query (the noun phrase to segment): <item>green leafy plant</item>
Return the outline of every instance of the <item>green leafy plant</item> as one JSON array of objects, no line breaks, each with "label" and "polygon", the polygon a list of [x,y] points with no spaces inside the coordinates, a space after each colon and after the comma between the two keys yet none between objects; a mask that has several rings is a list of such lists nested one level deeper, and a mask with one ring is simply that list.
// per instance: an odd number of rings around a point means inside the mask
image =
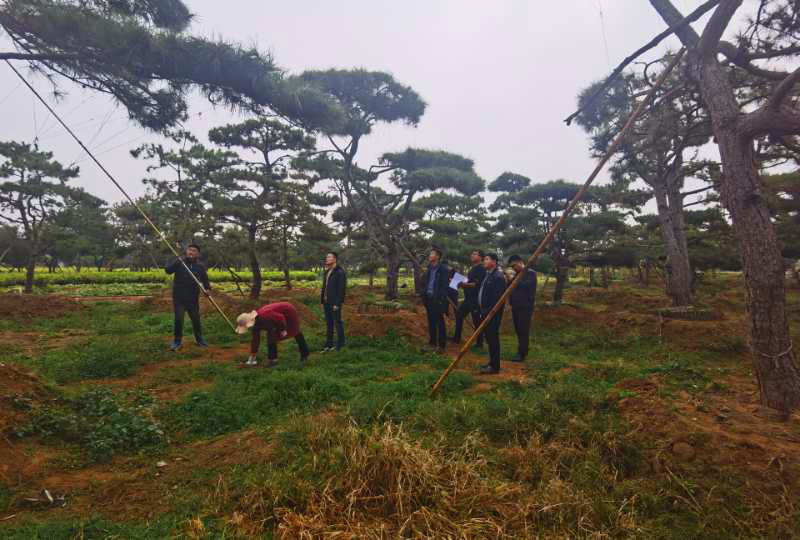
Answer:
[{"label": "green leafy plant", "polygon": [[32,411],[30,422],[17,430],[18,437],[39,436],[46,440],[65,442],[80,445],[93,461],[106,461],[116,454],[165,445],[166,437],[160,426],[152,417],[151,410],[153,403],[146,394],[132,394],[122,397],[115,395],[110,389],[98,388],[84,392],[73,398],[63,400],[55,404],[38,407]]}]

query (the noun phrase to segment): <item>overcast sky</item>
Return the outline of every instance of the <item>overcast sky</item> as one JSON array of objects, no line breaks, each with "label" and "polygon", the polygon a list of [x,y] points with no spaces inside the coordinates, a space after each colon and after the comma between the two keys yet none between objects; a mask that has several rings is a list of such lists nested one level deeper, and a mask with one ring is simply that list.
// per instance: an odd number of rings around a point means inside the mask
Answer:
[{"label": "overcast sky", "polygon": [[[279,65],[293,73],[312,68],[365,68],[390,72],[401,82],[415,88],[429,105],[419,127],[386,126],[380,128],[363,143],[358,163],[365,165],[382,153],[412,146],[449,150],[472,158],[480,175],[489,182],[505,171],[521,173],[537,182],[560,178],[582,182],[594,165],[588,156],[587,135],[576,125],[568,127],[562,121],[575,107],[575,95],[588,84],[604,76],[622,59],[666,27],[646,0],[480,0],[350,0],[344,1],[187,0],[196,17],[192,33],[208,37],[222,37],[271,52]],[[63,84],[70,96],[54,105],[104,163],[135,196],[143,193],[144,163],[129,156],[129,149],[157,137],[128,122],[126,112],[101,95]],[[62,163],[78,162],[83,170],[78,184],[109,201],[120,201],[121,196],[5,66],[0,66],[0,112],[3,140],[31,141],[37,136],[41,149],[53,151]],[[237,116],[198,97],[192,99],[188,127],[203,138],[210,127],[240,120]],[[701,0],[674,0],[686,14],[701,4]],[[34,78],[36,87],[47,92],[49,84]],[[677,48],[677,39],[671,38],[663,46]],[[1,37],[3,49],[8,50],[8,40]]]}]

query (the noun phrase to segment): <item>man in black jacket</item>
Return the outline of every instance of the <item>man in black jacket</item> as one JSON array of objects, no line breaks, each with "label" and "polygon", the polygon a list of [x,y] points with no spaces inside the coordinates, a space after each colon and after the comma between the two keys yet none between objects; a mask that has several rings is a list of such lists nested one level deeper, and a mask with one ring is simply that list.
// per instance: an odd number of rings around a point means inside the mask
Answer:
[{"label": "man in black jacket", "polygon": [[[475,250],[470,254],[470,259],[472,266],[467,275],[468,282],[459,283],[459,288],[464,289],[464,302],[461,304],[456,312],[456,318],[455,329],[453,341],[460,344],[464,320],[468,313],[471,315],[474,328],[477,328],[480,322],[480,307],[478,301],[478,290],[485,276],[486,271],[483,265],[484,254],[482,250]],[[480,348],[483,344],[483,336],[482,334],[477,337],[476,346]]]},{"label": "man in black jacket", "polygon": [[[489,313],[498,302],[505,291],[506,281],[504,274],[498,267],[497,263],[498,259],[496,253],[488,253],[484,258],[484,266],[486,270],[486,275],[478,291],[478,298],[482,319],[488,318]],[[490,358],[489,363],[481,368],[480,374],[497,374],[500,370],[500,328],[502,320],[504,306],[502,305],[484,329],[485,338],[488,345]]]},{"label": "man in black jacket", "polygon": [[167,274],[175,274],[173,282],[174,328],[174,340],[171,346],[172,351],[177,351],[182,345],[184,314],[188,313],[191,320],[194,334],[197,344],[206,348],[208,344],[203,337],[199,309],[199,294],[201,289],[192,274],[203,284],[203,293],[208,294],[210,287],[206,267],[199,262],[200,248],[195,244],[190,244],[186,250],[183,262],[177,259],[165,269]]},{"label": "man in black jacket", "polygon": [[420,281],[420,293],[426,309],[428,321],[430,345],[436,347],[439,353],[444,353],[446,348],[446,329],[444,316],[447,311],[448,301],[447,290],[449,286],[449,269],[441,262],[442,252],[435,247],[429,254],[429,264]]},{"label": "man in black jacket", "polygon": [[337,338],[336,351],[340,350],[345,344],[345,336],[342,318],[342,306],[345,300],[346,286],[346,273],[343,268],[338,265],[338,254],[330,251],[326,256],[325,262],[326,270],[323,275],[322,281],[321,300],[324,310],[327,328],[326,345],[322,352],[329,352],[334,350],[333,337],[334,325],[336,329]]},{"label": "man in black jacket", "polygon": [[[517,356],[511,361],[524,362],[528,353],[531,324],[534,309],[537,284],[537,274],[529,267],[515,289],[509,297],[515,331],[518,339],[518,349]],[[512,255],[508,261],[509,266],[515,271],[515,276],[525,269],[525,263],[519,255]]]}]

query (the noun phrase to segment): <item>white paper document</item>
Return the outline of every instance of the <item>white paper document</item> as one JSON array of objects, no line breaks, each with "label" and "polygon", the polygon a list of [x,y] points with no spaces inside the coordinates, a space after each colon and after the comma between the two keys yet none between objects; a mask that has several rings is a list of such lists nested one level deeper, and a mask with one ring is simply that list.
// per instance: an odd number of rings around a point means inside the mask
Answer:
[{"label": "white paper document", "polygon": [[450,282],[449,287],[457,290],[460,283],[468,282],[468,278],[460,273],[456,272]]}]

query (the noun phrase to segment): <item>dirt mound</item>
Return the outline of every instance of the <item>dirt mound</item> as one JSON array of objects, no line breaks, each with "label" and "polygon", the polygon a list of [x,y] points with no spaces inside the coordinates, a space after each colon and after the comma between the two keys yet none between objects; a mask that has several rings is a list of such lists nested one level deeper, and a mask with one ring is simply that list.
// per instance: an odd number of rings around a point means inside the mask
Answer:
[{"label": "dirt mound", "polygon": [[74,311],[86,309],[81,303],[67,297],[55,295],[42,296],[38,295],[2,294],[0,298],[0,316],[19,322],[27,322],[43,318],[56,318]]},{"label": "dirt mound", "polygon": [[391,331],[401,336],[416,339],[427,338],[427,322],[425,314],[417,310],[400,310],[393,312],[369,313],[357,313],[357,306],[345,306],[345,313],[349,332],[355,335],[374,337],[384,337]]},{"label": "dirt mound", "polygon": [[0,438],[4,439],[0,443],[0,485],[13,485],[32,471],[38,471],[53,453],[46,450],[32,452],[24,445],[15,445],[15,430],[27,422],[29,411],[38,404],[53,397],[52,392],[34,376],[0,361]]},{"label": "dirt mound", "polygon": [[52,393],[37,377],[5,363],[0,362],[0,434],[5,434],[27,416],[27,411],[33,407],[34,403],[39,402],[51,397]]}]

